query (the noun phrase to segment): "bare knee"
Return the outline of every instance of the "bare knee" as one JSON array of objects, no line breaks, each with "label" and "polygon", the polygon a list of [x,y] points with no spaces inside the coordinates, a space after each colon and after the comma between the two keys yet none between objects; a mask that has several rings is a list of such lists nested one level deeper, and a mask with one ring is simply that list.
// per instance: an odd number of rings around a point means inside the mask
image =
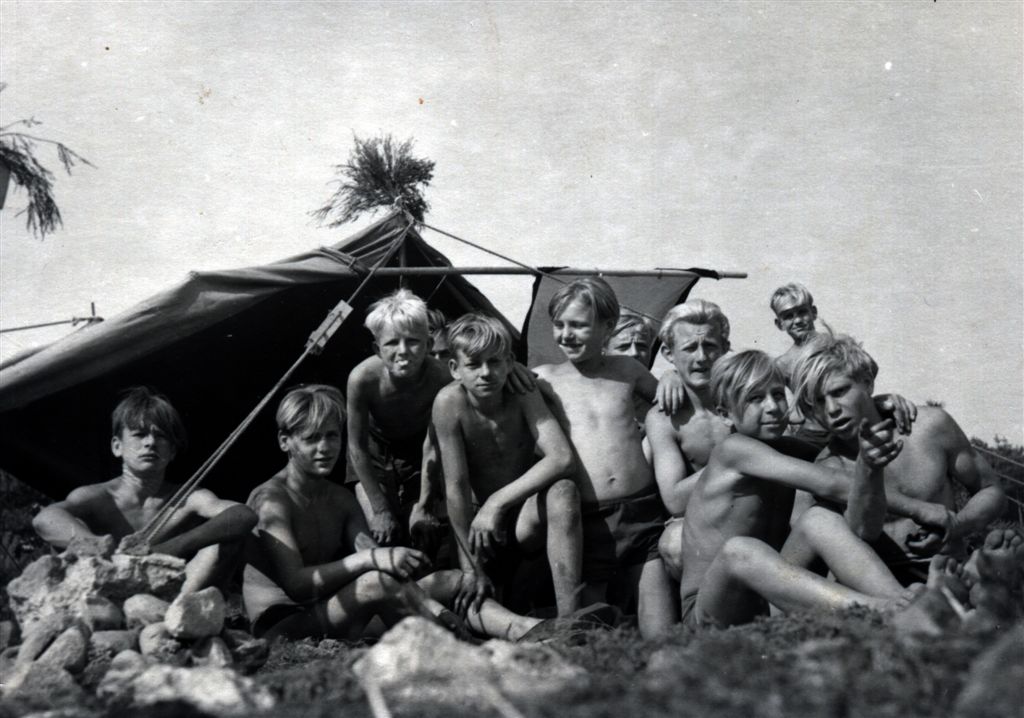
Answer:
[{"label": "bare knee", "polygon": [[389,574],[379,571],[370,571],[359,576],[355,582],[355,589],[356,598],[359,603],[377,601],[387,598],[397,597],[400,587],[399,581]]},{"label": "bare knee", "polygon": [[812,543],[821,537],[833,536],[837,529],[848,527],[843,516],[829,509],[819,506],[811,506],[800,516],[792,530],[795,534]]},{"label": "bare knee", "polygon": [[754,568],[760,564],[773,553],[772,549],[760,540],[749,537],[733,537],[724,544],[721,550],[721,557],[729,574],[734,577],[741,577],[749,575]]},{"label": "bare knee", "polygon": [[667,525],[660,538],[658,548],[668,574],[674,579],[678,581],[681,575],[683,566],[682,545],[682,539],[681,535],[682,525],[678,522],[672,522]]}]

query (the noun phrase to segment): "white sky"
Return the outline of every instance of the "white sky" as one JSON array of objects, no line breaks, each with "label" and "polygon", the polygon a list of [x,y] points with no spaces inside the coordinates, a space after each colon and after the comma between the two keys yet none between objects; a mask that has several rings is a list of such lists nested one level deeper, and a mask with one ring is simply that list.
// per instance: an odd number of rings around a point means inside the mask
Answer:
[{"label": "white sky", "polygon": [[[877,388],[944,402],[968,434],[1021,441],[1024,404],[1022,257],[1022,3],[1008,2],[458,3],[26,3],[3,0],[0,4],[0,125],[31,115],[45,122],[33,132],[61,140],[97,165],[57,179],[56,191],[66,227],[40,242],[24,229],[24,192],[13,188],[0,218],[0,325],[7,327],[86,314],[91,300],[108,318],[184,277],[185,272],[259,264],[338,241],[358,228],[318,229],[306,214],[329,196],[332,165],[347,159],[353,133],[416,137],[418,151],[437,162],[428,222],[530,263],[636,268],[700,266],[750,272],[750,279],[699,283],[694,295],[720,302],[733,323],[733,345],[782,352],[787,339],[773,327],[767,301],[775,286],[796,279],[810,286],[825,321],[861,339],[882,367]],[[526,281],[489,279],[477,283],[518,323],[528,302]],[[0,357],[62,335],[64,328],[0,336]],[[491,263],[487,257],[428,231],[424,236],[458,264]]]}]

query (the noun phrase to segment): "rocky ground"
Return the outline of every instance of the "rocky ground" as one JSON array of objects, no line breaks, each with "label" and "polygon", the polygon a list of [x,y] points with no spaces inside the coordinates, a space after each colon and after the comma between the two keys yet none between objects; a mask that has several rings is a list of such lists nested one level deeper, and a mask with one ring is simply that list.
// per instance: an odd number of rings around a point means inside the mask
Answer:
[{"label": "rocky ground", "polygon": [[27,568],[16,581],[12,572],[2,577],[11,601],[0,601],[0,716],[82,717],[268,715],[288,718],[386,716],[601,717],[644,716],[759,717],[822,716],[880,718],[1019,716],[1024,705],[1024,622],[952,622],[923,635],[895,625],[870,610],[777,617],[739,628],[698,633],[680,627],[662,640],[646,641],[630,628],[564,633],[545,644],[464,643],[422,619],[407,619],[375,645],[355,646],[332,640],[266,644],[247,635],[239,603],[212,590],[185,601],[174,600],[182,567],[169,557],[112,555],[112,542],[77,546],[63,556],[42,555],[25,530],[7,548]]}]

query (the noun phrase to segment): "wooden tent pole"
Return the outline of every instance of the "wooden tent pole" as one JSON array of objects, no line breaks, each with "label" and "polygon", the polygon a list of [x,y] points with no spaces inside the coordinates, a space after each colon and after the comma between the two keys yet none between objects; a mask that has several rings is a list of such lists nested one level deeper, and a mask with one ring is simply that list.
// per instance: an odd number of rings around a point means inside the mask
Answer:
[{"label": "wooden tent pole", "polygon": [[386,267],[377,270],[377,276],[385,277],[406,276],[496,275],[569,275],[635,277],[675,277],[689,275],[695,275],[701,278],[731,279],[741,279],[749,277],[746,272],[707,270],[696,270],[664,269],[644,270],[564,268],[540,271],[521,267],[500,267],[472,266],[468,267]]}]

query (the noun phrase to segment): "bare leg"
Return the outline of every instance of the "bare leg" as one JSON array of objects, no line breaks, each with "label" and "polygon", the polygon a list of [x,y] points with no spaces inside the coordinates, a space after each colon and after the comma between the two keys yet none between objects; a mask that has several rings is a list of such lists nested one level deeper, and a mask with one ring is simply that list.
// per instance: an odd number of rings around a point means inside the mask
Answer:
[{"label": "bare leg", "polygon": [[[864,541],[854,534],[842,515],[821,507],[814,506],[807,509],[798,522],[796,530],[816,556],[821,557],[840,583],[870,596],[894,599],[902,595],[904,589],[874,550]],[[784,552],[783,558],[788,559]]]},{"label": "bare leg", "polygon": [[641,635],[645,638],[653,638],[665,634],[678,620],[678,610],[674,596],[675,592],[671,579],[660,557],[648,561],[640,567],[637,584],[638,624]]},{"label": "bare leg", "polygon": [[236,567],[241,555],[242,542],[232,542],[207,546],[201,549],[186,563],[185,572],[185,580],[179,594],[192,593],[212,585],[216,585],[228,578]]},{"label": "bare leg", "polygon": [[[516,641],[541,622],[541,619],[522,616],[514,613],[492,599],[486,599],[478,611],[470,610],[465,618],[472,629],[479,634],[494,638]],[[462,572],[458,570],[437,571],[417,581],[430,597],[447,606],[452,605],[462,580]]]},{"label": "bare leg", "polygon": [[270,640],[281,635],[293,640],[311,636],[326,636],[350,639],[359,639],[366,625],[375,615],[380,615],[385,624],[392,625],[401,617],[401,611],[398,596],[399,584],[393,577],[378,571],[372,571],[361,575],[325,601],[318,602],[304,612],[288,617],[271,628],[264,637]]},{"label": "bare leg", "polygon": [[872,597],[823,578],[786,562],[777,552],[760,540],[748,537],[736,537],[728,540],[712,563],[702,581],[697,601],[697,610],[723,625],[733,625],[751,621],[762,607],[758,594],[787,612],[813,608],[841,609],[859,604],[882,609],[890,602],[884,599]]},{"label": "bare leg", "polygon": [[683,568],[682,541],[682,530],[683,524],[681,518],[673,518],[668,521],[659,540],[659,551],[665,568],[670,578],[677,582],[681,579]]},{"label": "bare leg", "polygon": [[551,569],[558,616],[567,616],[580,607],[582,552],[582,530],[578,489],[573,481],[566,479],[557,482],[538,495],[527,500],[520,512],[515,529],[517,541],[525,548],[533,549],[544,537],[547,556]]}]

